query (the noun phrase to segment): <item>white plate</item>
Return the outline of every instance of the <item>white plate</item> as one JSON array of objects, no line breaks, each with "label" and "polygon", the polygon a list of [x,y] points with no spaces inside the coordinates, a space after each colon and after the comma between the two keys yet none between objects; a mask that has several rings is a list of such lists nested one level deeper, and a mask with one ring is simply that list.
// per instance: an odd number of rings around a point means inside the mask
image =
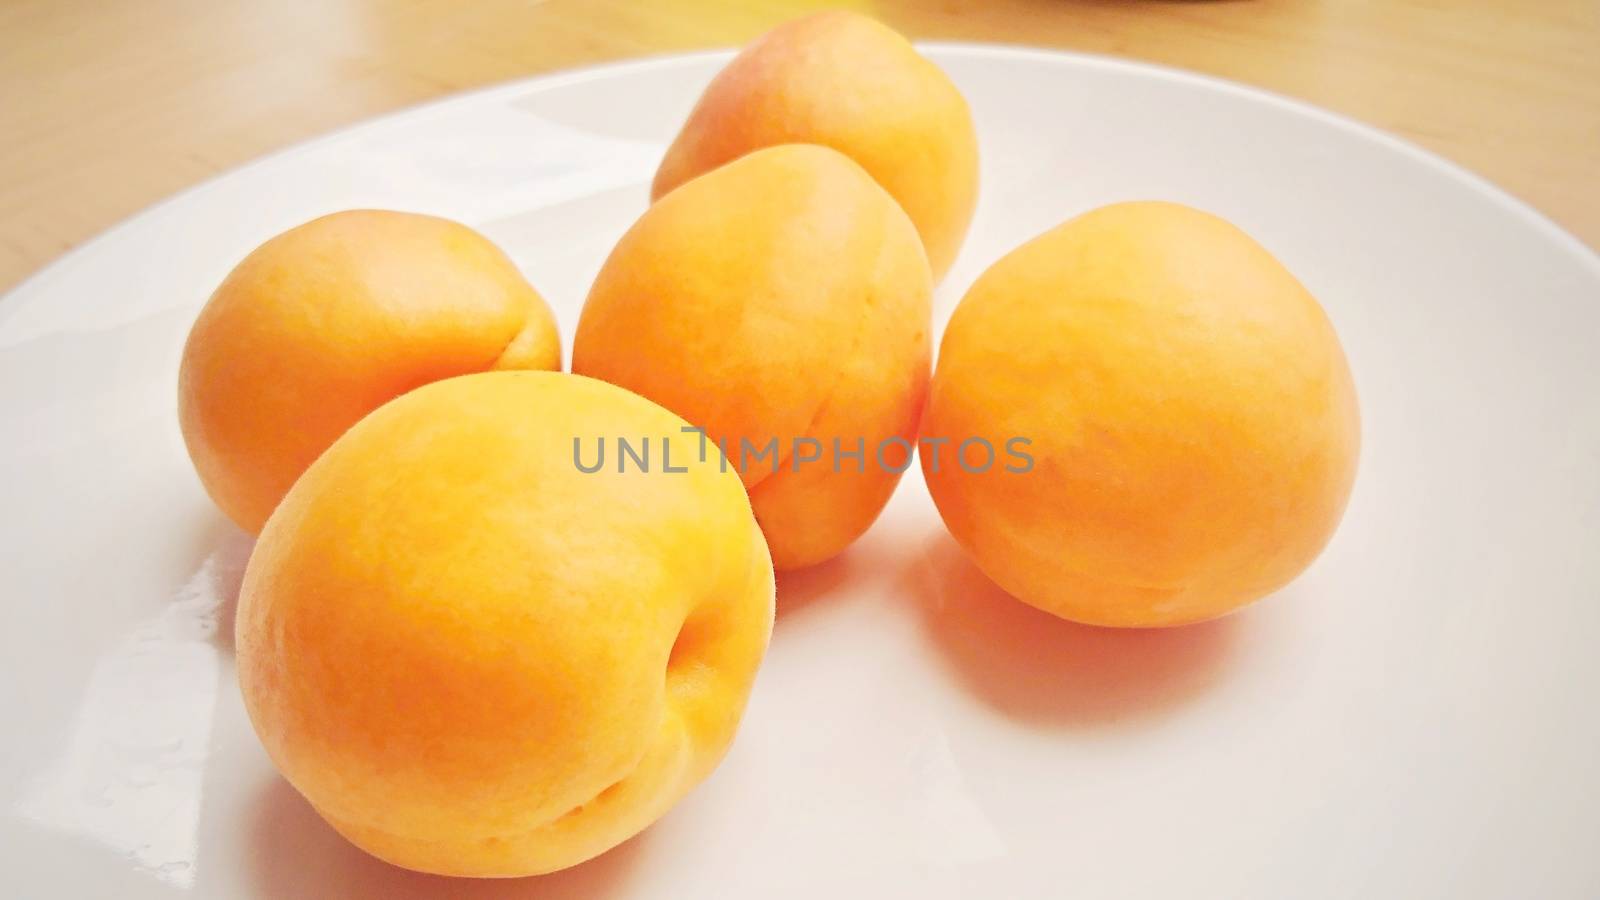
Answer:
[{"label": "white plate", "polygon": [[1108,632],[1067,625],[1004,598],[960,558],[913,471],[876,528],[841,560],[781,581],[779,623],[738,741],[716,775],[648,833],[594,862],[545,879],[460,883],[391,869],[345,844],[273,773],[242,712],[229,648],[229,610],[250,543],[206,501],[175,427],[175,365],[191,318],[222,274],[264,237],[323,212],[366,205],[456,216],[501,242],[553,304],[569,338],[588,283],[612,242],[644,207],[647,182],[667,140],[725,53],[656,60],[525,81],[388,117],[272,157],[164,203],[61,260],[0,303],[0,540],[6,624],[0,631],[0,893],[22,897],[887,897],[1570,898],[1600,896],[1600,720],[1594,695],[1600,670],[1600,258],[1485,182],[1389,137],[1293,102],[1191,75],[1080,55],[942,44],[928,48],[972,101],[983,149],[983,195],[971,236],[936,305],[941,323],[967,284],[1003,251],[1064,218],[1114,199],[1173,198],[1225,215],[1265,243],[1321,297],[1344,340],[1362,397],[1366,437],[1359,481],[1341,530],[1321,561],[1281,594],[1220,623],[1164,632]]}]

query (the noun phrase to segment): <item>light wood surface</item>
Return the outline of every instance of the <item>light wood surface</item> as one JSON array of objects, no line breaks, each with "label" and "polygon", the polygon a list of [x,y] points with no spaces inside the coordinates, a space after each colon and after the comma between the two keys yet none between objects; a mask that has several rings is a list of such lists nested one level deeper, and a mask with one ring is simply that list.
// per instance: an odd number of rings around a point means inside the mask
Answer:
[{"label": "light wood surface", "polygon": [[284,145],[390,110],[472,87],[594,62],[744,42],[775,23],[820,7],[847,5],[868,11],[913,37],[1034,44],[1113,54],[1197,70],[1303,98],[1400,134],[1492,179],[1538,207],[1593,246],[1600,246],[1600,0],[1168,0],[908,0],[823,4],[778,0],[695,2],[688,0],[278,0],[0,0],[0,289],[6,289],[76,245],[166,195]]}]

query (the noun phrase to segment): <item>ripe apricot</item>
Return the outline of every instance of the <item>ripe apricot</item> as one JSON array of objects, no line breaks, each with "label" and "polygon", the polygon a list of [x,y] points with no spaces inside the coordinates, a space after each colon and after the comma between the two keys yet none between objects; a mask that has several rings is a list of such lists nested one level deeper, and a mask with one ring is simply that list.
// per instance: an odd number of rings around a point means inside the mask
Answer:
[{"label": "ripe apricot", "polygon": [[[299,479],[265,525],[244,576],[236,627],[239,680],[251,721],[275,765],[333,827],[364,849],[399,866],[440,874],[512,877],[560,869],[599,854],[651,824],[716,766],[733,736],[772,626],[774,585],[770,559],[737,476],[699,458],[682,420],[643,398],[589,378],[546,372],[495,372],[457,377],[419,388],[385,405],[344,433]],[[669,455],[670,472],[608,465],[588,474],[575,465],[575,444],[622,435]]]},{"label": "ripe apricot", "polygon": [[740,471],[779,569],[800,567],[834,556],[868,528],[891,495],[909,451],[928,376],[931,275],[915,231],[902,209],[858,165],[836,151],[816,145],[788,145],[759,150],[682,186],[650,207],[617,244],[590,290],[574,342],[573,371],[610,381],[655,400],[706,431]]},{"label": "ripe apricot", "polygon": [[272,238],[248,255],[222,282],[199,315],[184,349],[179,378],[179,419],[190,456],[209,495],[236,524],[254,534],[303,470],[346,429],[381,404],[415,387],[451,376],[494,369],[559,369],[560,347],[552,312],[506,256],[488,240],[464,225],[434,217],[391,211],[359,210],[326,215]]},{"label": "ripe apricot", "polygon": [[949,269],[964,239],[975,207],[978,182],[978,142],[967,103],[942,70],[921,55],[897,32],[870,18],[843,10],[816,14],[781,25],[750,44],[713,79],[664,157],[652,186],[657,199],[682,183],[756,149],[786,143],[817,143],[839,150],[859,163],[899,202],[919,230],[936,280]]},{"label": "ripe apricot", "polygon": [[1356,471],[1360,425],[1352,379],[1337,336],[1318,302],[1278,261],[1243,232],[1217,217],[1169,202],[1110,205],[1064,223],[1009,253],[981,276],[958,306],[943,338],[922,432],[955,442],[977,435],[997,446],[1017,437],[1033,465],[962,465],[948,454],[935,471],[931,454],[921,456],[927,484],[949,529],[985,573],[1014,596],[1061,617],[1094,624],[1129,626],[1173,625],[1216,617],[1290,582],[1321,552],[1342,514]]}]

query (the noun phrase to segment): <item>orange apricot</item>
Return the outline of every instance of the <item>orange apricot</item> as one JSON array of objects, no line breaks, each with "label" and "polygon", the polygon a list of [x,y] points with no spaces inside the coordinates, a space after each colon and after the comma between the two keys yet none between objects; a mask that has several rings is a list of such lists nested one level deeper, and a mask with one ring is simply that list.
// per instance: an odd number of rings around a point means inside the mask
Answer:
[{"label": "orange apricot", "polygon": [[1171,203],[1142,202],[1112,205],[1070,220],[1014,250],[983,274],[960,303],[945,332],[922,429],[955,445],[976,436],[1000,450],[1000,459],[982,469],[986,456],[975,443],[964,460],[922,453],[924,476],[945,523],[981,569],[1010,594],[1058,616],[1087,623],[1123,626],[1173,625],[1220,616],[1285,585],[1314,560],[1334,531],[1352,487],[1359,449],[1359,415],[1351,376],[1334,328],[1313,296],[1257,242],[1221,218]]},{"label": "orange apricot", "polygon": [[978,185],[977,137],[966,101],[942,70],[921,55],[898,33],[871,18],[842,10],[816,14],[781,25],[750,44],[711,82],[666,154],[655,177],[652,196],[659,198],[684,182],[754,150],[783,143],[817,143],[839,150],[864,167],[904,208],[922,237],[935,279],[943,276],[957,255],[974,212]]},{"label": "orange apricot", "polygon": [[888,500],[906,464],[928,375],[931,276],[915,231],[902,209],[856,164],[838,152],[817,145],[787,145],[760,150],[687,183],[651,206],[621,239],[592,285],[575,337],[573,369],[636,391],[685,417],[721,446],[741,475],[780,570],[817,563],[839,553],[871,524]]},{"label": "orange apricot", "polygon": [[[734,735],[772,627],[774,590],[771,562],[738,477],[699,457],[683,420],[633,393],[581,376],[542,372],[492,372],[441,380],[396,398],[349,429],[307,469],[267,521],[245,572],[236,621],[238,674],[247,712],[276,767],[334,828],[368,852],[406,868],[452,876],[518,876],[558,870],[597,855],[653,823],[718,764]],[[608,464],[588,473],[577,461],[592,462],[597,438],[630,435],[669,457],[671,472]]]},{"label": "orange apricot", "polygon": [[503,252],[471,228],[442,218],[391,211],[357,210],[323,216],[270,239],[246,257],[222,282],[198,316],[184,349],[179,378],[179,419],[189,453],[205,488],[224,513],[245,530],[255,534],[301,472],[345,430],[381,404],[416,387],[451,376],[494,369],[558,369],[561,349],[552,312]]}]

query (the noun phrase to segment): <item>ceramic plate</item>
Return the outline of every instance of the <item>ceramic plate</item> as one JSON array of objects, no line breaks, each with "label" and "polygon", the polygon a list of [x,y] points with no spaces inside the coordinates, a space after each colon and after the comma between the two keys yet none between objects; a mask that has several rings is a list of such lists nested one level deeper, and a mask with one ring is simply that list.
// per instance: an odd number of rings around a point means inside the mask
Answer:
[{"label": "ceramic plate", "polygon": [[1320,297],[1341,334],[1362,398],[1365,436],[1359,480],[1342,527],[1322,558],[1294,584],[1238,615],[1202,626],[1155,632],[1102,631],[1063,623],[1006,598],[962,559],[912,469],[876,527],[840,560],[780,581],[779,620],[740,735],[716,775],[643,836],[588,864],[547,878],[471,883],[406,873],[367,857],[336,836],[272,770],[241,709],[231,654],[231,609],[250,543],[209,504],[189,466],[175,421],[175,378],[181,344],[197,310],[228,268],[265,237],[316,215],[347,207],[394,207],[460,218],[500,242],[553,304],[569,341],[589,282],[612,243],[645,206],[648,182],[669,138],[726,53],[660,59],[524,81],[393,115],[271,157],[167,201],[67,256],[0,301],[0,538],[6,627],[0,629],[0,878],[14,897],[531,897],[771,898],[858,897],[1591,898],[1600,894],[1600,710],[1600,257],[1486,182],[1390,137],[1289,100],[1187,74],[1090,56],[937,44],[926,49],[968,96],[983,152],[982,197],[969,241],[937,297],[936,324],[989,262],[1040,230],[1104,202],[1138,198],[1174,199],[1224,215],[1263,242]]}]

